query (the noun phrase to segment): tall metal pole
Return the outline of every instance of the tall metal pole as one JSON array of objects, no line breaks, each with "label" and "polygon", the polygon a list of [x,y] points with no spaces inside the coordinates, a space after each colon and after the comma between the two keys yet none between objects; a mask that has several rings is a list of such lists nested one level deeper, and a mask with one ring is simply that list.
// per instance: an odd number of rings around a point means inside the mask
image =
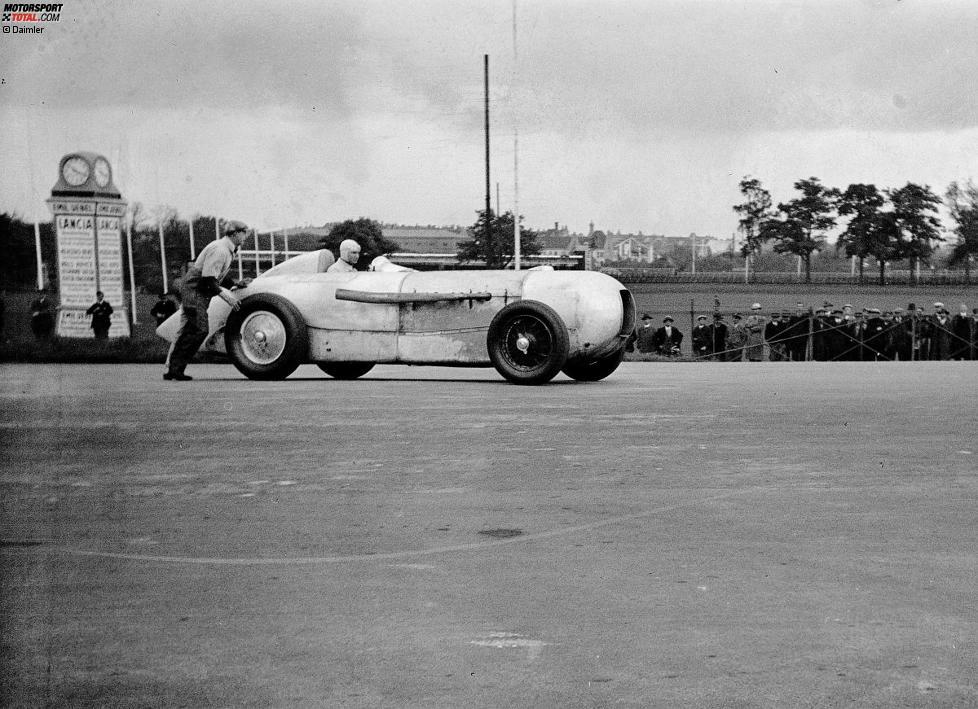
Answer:
[{"label": "tall metal pole", "polygon": [[39,225],[36,214],[36,206],[35,208],[34,228],[35,240],[35,245],[37,272],[37,285],[38,291],[44,287],[43,268],[40,231]]},{"label": "tall metal pole", "polygon": [[492,219],[491,204],[490,165],[490,144],[489,121],[489,55],[485,53],[484,58],[485,133],[485,191],[486,249],[487,263],[492,257],[493,252],[492,245],[492,230],[491,223]]},{"label": "tall metal pole", "polygon": [[169,291],[168,284],[167,263],[166,259],[165,248],[163,223],[162,214],[158,221],[158,230],[161,255],[161,267],[163,279],[163,292]]},{"label": "tall metal pole", "polygon": [[259,239],[257,229],[254,234],[255,254],[255,276],[260,275],[259,250]]},{"label": "tall metal pole", "polygon": [[138,323],[136,292],[136,287],[134,273],[133,248],[132,243],[132,219],[126,219],[126,231],[128,262],[128,266],[130,281],[131,305],[131,321],[134,325]]},{"label": "tall metal pole", "polygon": [[[514,269],[519,271],[521,267],[521,236],[519,202],[518,157],[518,117],[519,104],[518,99],[513,103],[514,119],[514,207],[513,218],[514,224],[513,229],[514,235]],[[514,78],[518,68],[517,33],[517,0],[513,0],[513,44]],[[514,86],[517,84],[514,79]]]}]

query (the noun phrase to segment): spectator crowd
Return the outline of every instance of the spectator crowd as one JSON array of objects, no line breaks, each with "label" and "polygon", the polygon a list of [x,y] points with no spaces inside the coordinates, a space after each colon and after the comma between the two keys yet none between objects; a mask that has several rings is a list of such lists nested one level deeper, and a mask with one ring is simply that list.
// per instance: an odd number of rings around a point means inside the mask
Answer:
[{"label": "spectator crowd", "polygon": [[[978,307],[971,310],[963,303],[954,316],[942,302],[935,302],[931,314],[926,307],[910,303],[906,309],[881,310],[877,308],[855,309],[850,303],[838,308],[826,301],[820,308],[811,308],[799,303],[793,312],[777,310],[764,314],[760,303],[754,303],[747,314],[733,312],[729,325],[721,312],[714,312],[710,323],[707,315],[699,315],[690,337],[692,356],[697,359],[719,361],[877,361],[978,360]],[[672,316],[665,316],[661,326],[656,327],[648,313],[644,313],[638,326],[626,346],[626,350],[675,358],[683,354],[684,334],[675,327]]]}]

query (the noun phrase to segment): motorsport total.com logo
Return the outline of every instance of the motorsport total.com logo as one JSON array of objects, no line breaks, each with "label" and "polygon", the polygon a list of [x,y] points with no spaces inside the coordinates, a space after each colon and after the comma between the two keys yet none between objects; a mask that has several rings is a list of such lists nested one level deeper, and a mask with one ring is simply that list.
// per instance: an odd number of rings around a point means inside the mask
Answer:
[{"label": "motorsport total.com logo", "polygon": [[[3,34],[16,33],[42,33],[44,29],[42,23],[60,21],[60,14],[64,3],[51,3],[47,4],[35,3],[5,3],[2,12]],[[10,25],[6,23],[30,23],[26,26]]]}]

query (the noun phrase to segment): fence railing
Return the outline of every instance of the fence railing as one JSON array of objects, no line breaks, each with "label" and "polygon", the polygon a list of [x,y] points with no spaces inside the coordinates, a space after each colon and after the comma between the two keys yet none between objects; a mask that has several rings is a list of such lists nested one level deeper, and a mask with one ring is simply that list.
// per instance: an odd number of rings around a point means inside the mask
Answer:
[{"label": "fence railing", "polygon": [[[601,271],[613,276],[624,283],[745,283],[744,272],[666,272],[662,269],[622,268],[602,268]],[[750,274],[749,284],[790,284],[807,283],[829,285],[878,285],[878,274],[865,273],[861,281],[858,275],[835,272],[812,272],[807,282],[803,274],[792,272],[759,272]],[[963,271],[923,271],[916,277],[908,270],[896,270],[885,273],[884,285],[908,285],[916,283],[922,285],[967,285],[978,283],[978,274],[968,274]]]}]

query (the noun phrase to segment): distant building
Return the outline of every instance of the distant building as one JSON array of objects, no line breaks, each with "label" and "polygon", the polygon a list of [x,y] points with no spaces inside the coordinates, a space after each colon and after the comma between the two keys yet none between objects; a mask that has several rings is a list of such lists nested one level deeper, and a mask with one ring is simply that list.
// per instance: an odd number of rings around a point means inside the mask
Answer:
[{"label": "distant building", "polygon": [[382,225],[382,231],[385,238],[398,244],[400,251],[412,253],[441,254],[456,254],[459,244],[472,238],[467,228],[458,226],[440,227],[428,225],[423,226]]},{"label": "distant building", "polygon": [[719,253],[730,252],[733,244],[732,239],[718,239],[709,235],[669,236],[658,234],[628,233],[595,231],[592,223],[590,233],[587,240],[592,246],[591,261],[596,266],[606,262],[625,261],[636,261],[650,264],[662,257],[666,257],[680,250],[688,252],[695,246],[696,256],[700,258]]},{"label": "distant building", "polygon": [[566,226],[561,227],[559,222],[555,222],[553,229],[537,231],[537,244],[541,247],[540,256],[561,258],[585,251],[587,247],[587,239],[583,235],[570,232]]}]

